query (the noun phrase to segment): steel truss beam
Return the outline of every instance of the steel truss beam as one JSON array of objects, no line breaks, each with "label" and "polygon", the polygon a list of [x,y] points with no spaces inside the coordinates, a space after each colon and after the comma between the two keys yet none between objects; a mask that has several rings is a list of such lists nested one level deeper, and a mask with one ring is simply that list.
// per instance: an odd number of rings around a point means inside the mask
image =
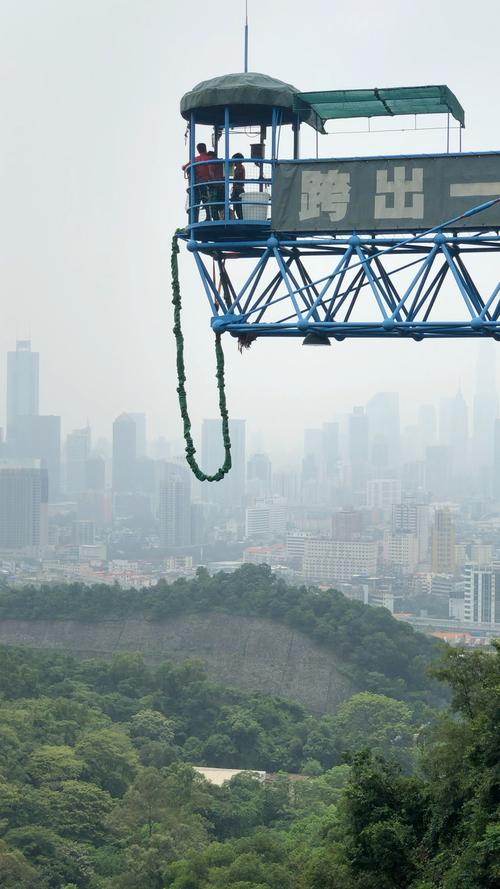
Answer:
[{"label": "steel truss beam", "polygon": [[[342,340],[347,337],[428,338],[491,336],[500,340],[500,236],[496,233],[461,234],[439,232],[398,242],[391,236],[353,234],[349,237],[296,238],[271,236],[247,241],[198,242],[186,237],[188,250],[193,253],[212,312],[211,327],[218,332],[227,332],[244,340],[264,336],[290,337],[311,334]],[[484,259],[498,262],[493,289],[482,294],[476,275],[489,268]]]}]

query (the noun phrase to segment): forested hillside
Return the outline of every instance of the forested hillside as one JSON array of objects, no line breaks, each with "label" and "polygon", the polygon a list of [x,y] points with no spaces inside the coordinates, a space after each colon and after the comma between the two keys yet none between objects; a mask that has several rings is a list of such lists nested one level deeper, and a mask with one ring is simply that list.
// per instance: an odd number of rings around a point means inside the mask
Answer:
[{"label": "forested hillside", "polygon": [[424,700],[436,704],[443,700],[443,695],[429,679],[426,668],[443,648],[442,644],[417,633],[409,626],[393,619],[386,610],[373,608],[348,599],[334,590],[321,591],[311,588],[290,586],[273,575],[267,566],[246,565],[232,574],[218,574],[212,577],[203,569],[199,569],[196,578],[190,581],[179,580],[171,584],[161,582],[152,589],[122,589],[118,586],[71,584],[33,586],[0,590],[0,618],[96,621],[108,618],[142,617],[151,621],[162,621],[185,613],[224,612],[229,614],[271,619],[298,629],[335,654],[346,674],[358,689],[379,692],[413,702]]},{"label": "forested hillside", "polygon": [[[301,707],[273,698],[226,689],[209,682],[198,663],[149,669],[138,655],[120,655],[111,662],[76,662],[60,655],[0,648],[0,886],[4,889],[457,889],[495,889],[500,880],[500,654],[448,652],[435,675],[453,688],[453,706],[440,717],[429,711],[425,722],[404,702],[363,692],[342,705],[335,717],[313,718]],[[190,766],[200,764],[305,772],[310,778],[291,782],[284,774],[268,785],[243,774],[221,788],[208,785]]]}]

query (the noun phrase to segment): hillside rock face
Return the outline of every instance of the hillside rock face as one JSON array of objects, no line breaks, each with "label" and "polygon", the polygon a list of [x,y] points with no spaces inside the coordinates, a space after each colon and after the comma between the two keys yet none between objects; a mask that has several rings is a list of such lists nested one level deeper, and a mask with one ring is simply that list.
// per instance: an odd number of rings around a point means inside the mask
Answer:
[{"label": "hillside rock face", "polygon": [[141,651],[149,663],[156,664],[163,660],[182,661],[189,658],[196,658],[204,662],[208,673],[213,680],[244,689],[256,690],[297,701],[316,713],[333,713],[340,702],[351,696],[354,690],[352,683],[342,670],[342,665],[333,654],[296,630],[268,620],[211,613],[198,615],[184,615],[169,620],[153,622],[139,619],[105,620],[94,623],[40,620],[36,621],[0,620],[0,644],[17,645],[61,651],[82,659],[95,657],[110,658],[114,653]]}]

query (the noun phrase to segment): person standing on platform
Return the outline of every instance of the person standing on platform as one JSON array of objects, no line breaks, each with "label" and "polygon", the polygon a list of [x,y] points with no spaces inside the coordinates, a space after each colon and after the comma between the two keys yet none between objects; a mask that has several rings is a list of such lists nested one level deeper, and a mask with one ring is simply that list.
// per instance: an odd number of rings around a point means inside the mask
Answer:
[{"label": "person standing on platform", "polygon": [[[198,143],[196,147],[198,153],[194,159],[194,179],[195,185],[189,203],[193,208],[193,221],[197,224],[199,217],[199,213],[202,203],[206,213],[206,222],[211,220],[209,187],[210,177],[210,167],[209,163],[200,163],[203,161],[210,161],[211,159],[207,151],[207,147],[205,143]],[[187,162],[181,169],[187,174],[190,179],[190,171],[191,162]]]},{"label": "person standing on platform", "polygon": [[241,197],[245,190],[245,180],[246,176],[244,166],[242,162],[244,155],[238,152],[231,157],[234,162],[233,175],[233,185],[230,198],[236,218],[241,220],[243,217],[243,210]]}]

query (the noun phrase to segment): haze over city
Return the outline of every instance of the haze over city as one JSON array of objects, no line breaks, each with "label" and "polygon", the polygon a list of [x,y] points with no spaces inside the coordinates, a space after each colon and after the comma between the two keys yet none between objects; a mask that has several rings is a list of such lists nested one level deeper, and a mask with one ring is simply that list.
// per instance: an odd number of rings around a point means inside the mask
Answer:
[{"label": "haze over city", "polygon": [[[196,27],[192,27],[179,7],[163,2],[36,2],[3,0],[0,45],[1,260],[0,267],[1,308],[0,354],[5,355],[18,339],[30,339],[42,356],[41,411],[62,415],[65,431],[82,427],[90,417],[96,434],[108,436],[113,417],[125,410],[145,411],[152,435],[177,440],[181,430],[176,401],[169,268],[170,235],[184,220],[185,184],[180,167],[186,161],[185,124],[179,114],[179,98],[197,82],[243,66],[243,11],[240,3],[225,7],[223,32],[205,4],[194,2]],[[294,2],[266,4],[258,0],[250,5],[250,69],[272,74],[305,90],[448,83],[467,111],[463,150],[496,149],[500,140],[500,123],[495,112],[498,5],[484,2],[479,19],[465,2],[420,3],[412,9],[398,2],[358,3],[355,16],[346,8],[315,0],[306,9]],[[231,339],[226,344],[228,400],[231,416],[247,416],[250,434],[279,461],[299,456],[303,429],[367,401],[374,391],[399,391],[403,424],[415,423],[416,405],[461,388],[469,403],[473,397],[477,344],[450,341],[414,343],[346,341],[327,350],[301,348],[299,341],[261,340],[242,356]],[[189,256],[182,254],[181,273],[184,300],[189,401],[196,430],[204,416],[217,414],[213,346],[207,302]],[[322,155],[445,150],[446,132],[431,131],[320,137]],[[494,270],[485,262],[480,274],[488,293]],[[303,154],[313,153],[314,133],[304,135]],[[474,78],[467,60],[474,45],[482,49],[474,55]],[[5,414],[5,385],[0,385],[0,404]],[[425,42],[426,54],[407,50]],[[348,129],[330,123],[328,130]],[[388,127],[384,120],[373,129]]]}]

